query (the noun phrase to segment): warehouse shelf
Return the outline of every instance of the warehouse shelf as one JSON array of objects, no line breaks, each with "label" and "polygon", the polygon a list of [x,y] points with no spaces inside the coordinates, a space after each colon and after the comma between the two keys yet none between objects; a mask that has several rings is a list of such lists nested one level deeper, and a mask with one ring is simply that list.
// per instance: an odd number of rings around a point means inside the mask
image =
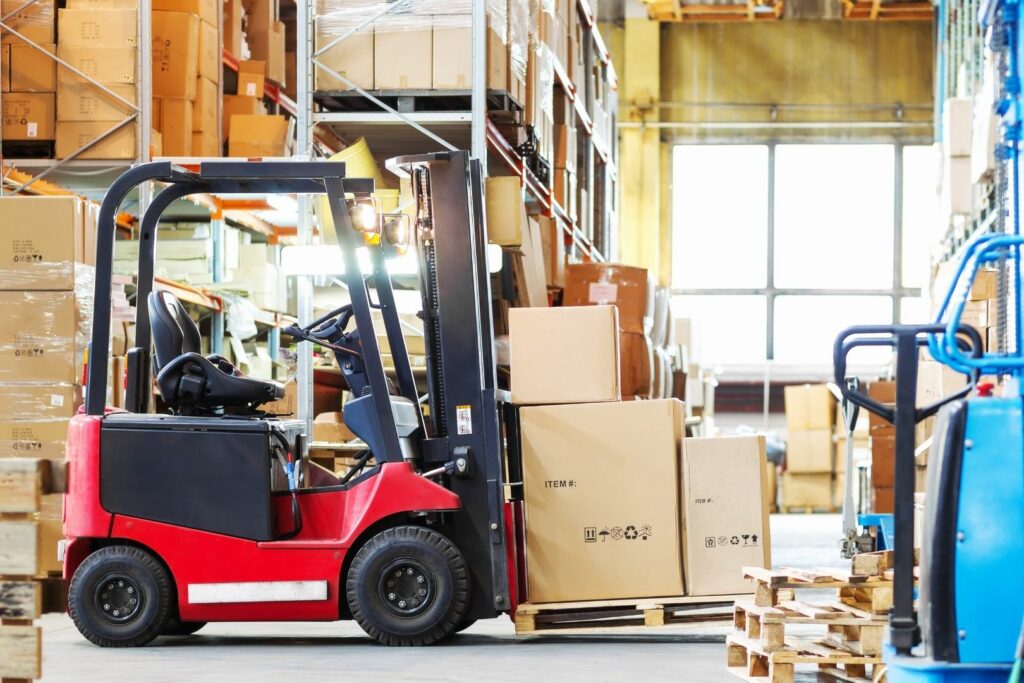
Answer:
[{"label": "warehouse shelf", "polygon": [[[223,313],[226,308],[223,298],[215,292],[163,277],[157,276],[153,279],[160,288],[173,294],[181,301],[197,306],[213,313]],[[297,322],[296,316],[257,308],[254,317],[255,322],[265,327],[278,328],[284,328]]]},{"label": "warehouse shelf", "polygon": [[[278,83],[267,78],[264,79],[264,99],[268,99],[278,105],[285,111],[295,117],[298,110],[296,102],[287,96],[283,91]],[[234,55],[227,49],[223,49],[222,54],[222,61],[224,66],[237,73],[238,72],[240,59]]]}]

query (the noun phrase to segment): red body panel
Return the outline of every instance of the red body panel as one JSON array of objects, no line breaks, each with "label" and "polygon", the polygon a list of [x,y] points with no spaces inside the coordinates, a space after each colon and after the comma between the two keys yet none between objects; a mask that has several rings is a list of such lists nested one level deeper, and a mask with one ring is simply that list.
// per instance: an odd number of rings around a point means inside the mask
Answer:
[{"label": "red body panel", "polygon": [[[81,415],[72,418],[68,439],[69,491],[65,497],[65,535],[71,540],[66,554],[65,575],[70,577],[86,555],[90,539],[111,538],[129,540],[149,548],[166,563],[177,585],[180,617],[187,621],[332,620],[339,618],[341,569],[347,552],[368,528],[386,518],[405,513],[458,510],[461,506],[460,498],[449,490],[416,474],[409,463],[382,464],[378,473],[346,490],[311,490],[299,495],[303,524],[301,534],[287,541],[257,542],[168,524],[107,513],[100,504],[100,468],[99,437],[101,418]],[[327,580],[329,599],[320,601],[207,604],[189,604],[187,587],[191,584]],[[276,497],[278,528],[286,533],[292,524],[290,495]]]}]

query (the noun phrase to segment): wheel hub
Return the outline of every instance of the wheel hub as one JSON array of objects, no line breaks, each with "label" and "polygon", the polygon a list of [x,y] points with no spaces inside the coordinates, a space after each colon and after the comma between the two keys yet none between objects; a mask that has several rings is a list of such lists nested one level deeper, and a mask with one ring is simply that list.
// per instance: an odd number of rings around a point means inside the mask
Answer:
[{"label": "wheel hub", "polygon": [[94,589],[94,601],[97,611],[106,621],[117,624],[122,624],[130,622],[139,614],[144,602],[144,597],[136,582],[127,576],[119,573],[108,574]]},{"label": "wheel hub", "polygon": [[408,617],[414,616],[424,611],[432,602],[435,596],[435,585],[432,575],[419,561],[411,558],[401,558],[388,564],[381,573],[378,583],[378,593],[382,603],[393,613],[399,616]]}]

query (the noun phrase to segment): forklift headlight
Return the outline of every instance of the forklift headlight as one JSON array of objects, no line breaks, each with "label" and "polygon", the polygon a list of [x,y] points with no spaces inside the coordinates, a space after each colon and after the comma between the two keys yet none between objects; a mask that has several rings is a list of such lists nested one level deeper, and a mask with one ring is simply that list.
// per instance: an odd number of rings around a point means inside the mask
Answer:
[{"label": "forklift headlight", "polygon": [[379,232],[379,215],[375,199],[371,197],[360,198],[349,201],[349,211],[353,229],[364,234],[373,234]]},{"label": "forklift headlight", "polygon": [[400,255],[405,254],[410,245],[412,232],[410,218],[407,214],[398,213],[394,214],[385,214],[383,217],[383,236],[386,243],[392,247]]}]

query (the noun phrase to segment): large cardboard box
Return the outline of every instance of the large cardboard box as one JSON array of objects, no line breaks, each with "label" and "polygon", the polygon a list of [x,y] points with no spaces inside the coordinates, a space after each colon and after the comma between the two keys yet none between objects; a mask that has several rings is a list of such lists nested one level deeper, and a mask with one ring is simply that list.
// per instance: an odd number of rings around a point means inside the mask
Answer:
[{"label": "large cardboard box", "polygon": [[895,436],[883,435],[871,435],[871,452],[872,456],[871,469],[871,480],[873,488],[894,486],[895,450]]},{"label": "large cardboard box", "polygon": [[[266,72],[267,78],[283,86],[287,81],[285,52],[286,36],[286,28],[283,22],[275,21],[268,32],[267,51],[265,57],[267,71]],[[265,56],[254,50],[254,56],[258,58]]]},{"label": "large cardboard box", "polygon": [[318,414],[313,420],[313,441],[334,443],[351,441],[358,438],[345,424],[342,413],[337,411]]},{"label": "large cardboard box", "polygon": [[872,511],[875,513],[888,513],[890,514],[894,512],[894,489],[891,487],[879,487],[872,490]]},{"label": "large cardboard box", "polygon": [[784,472],[782,479],[782,507],[787,508],[809,508],[823,510],[833,508],[835,500],[833,478],[832,473],[800,473]]},{"label": "large cardboard box", "polygon": [[942,115],[942,132],[943,152],[945,156],[962,157],[970,156],[972,145],[973,115],[973,100],[969,97],[945,99]]},{"label": "large cardboard box", "polygon": [[[894,381],[877,380],[869,383],[866,390],[869,397],[884,404],[892,406],[895,402],[896,385]],[[869,431],[872,436],[884,433],[890,435],[894,434],[894,428],[892,423],[870,411],[861,411],[868,412]],[[864,420],[863,416],[858,420]]]},{"label": "large cardboard box", "polygon": [[621,390],[623,400],[631,400],[650,396],[652,387],[654,356],[650,338],[643,334],[623,331],[619,335]]},{"label": "large cardboard box", "polygon": [[229,95],[225,94],[222,100],[222,134],[225,140],[229,137],[231,116],[237,115],[257,115],[265,113],[262,103],[258,98],[241,95]]},{"label": "large cardboard box", "polygon": [[684,571],[688,595],[724,595],[750,592],[750,583],[742,575],[742,566],[771,567],[768,513],[769,488],[766,474],[765,437],[686,438],[683,442],[682,474],[683,504]]},{"label": "large cardboard box", "polygon": [[11,90],[11,61],[10,57],[11,53],[11,45],[4,44],[0,46],[0,92],[7,92]]},{"label": "large cardboard box", "polygon": [[[26,5],[26,0],[1,0],[0,5],[0,15],[4,16],[13,15],[5,23],[16,31],[35,43],[48,44],[55,42],[54,30],[55,22],[56,0],[38,0],[31,4]],[[2,43],[18,43],[23,41],[12,33],[2,30]]]},{"label": "large cardboard box", "polygon": [[0,404],[3,408],[3,419],[15,421],[69,418],[77,412],[82,400],[81,388],[78,384],[37,382],[32,384],[18,383],[0,383]]},{"label": "large cardboard box", "polygon": [[56,158],[65,158],[83,146],[94,142],[90,147],[75,158],[80,159],[96,159],[109,160],[132,159],[136,158],[136,124],[126,124],[102,140],[95,142],[99,136],[109,130],[123,119],[115,121],[59,121],[56,128]]},{"label": "large cardboard box", "polygon": [[590,403],[602,401],[619,401],[620,395],[617,313],[613,306],[594,307],[512,308],[509,312],[509,331],[512,402],[523,405],[539,404]]},{"label": "large cardboard box", "polygon": [[196,15],[180,12],[153,11],[153,63],[152,72],[154,97],[162,97],[194,99],[199,57],[199,20]]},{"label": "large cardboard box", "polygon": [[152,10],[181,12],[195,14],[202,20],[215,28],[220,21],[221,3],[217,0],[152,0]]},{"label": "large cardboard box", "polygon": [[240,61],[237,76],[237,95],[262,99],[264,95],[266,68],[266,63],[260,60]]},{"label": "large cardboard box", "polygon": [[225,0],[223,16],[223,47],[235,56],[240,58],[243,43],[242,24],[244,13],[241,0]]},{"label": "large cardboard box", "polygon": [[199,39],[198,46],[199,50],[198,61],[198,74],[215,83],[219,83],[221,78],[222,62],[222,54],[219,48],[218,33],[216,26],[201,20],[199,24]]},{"label": "large cardboard box", "polygon": [[272,115],[233,115],[231,121],[231,131],[228,144],[228,156],[237,157],[278,157],[286,155],[286,136],[288,129],[288,122],[284,116]]},{"label": "large cardboard box", "polygon": [[218,157],[223,155],[222,143],[215,130],[214,132],[192,132],[192,153],[194,156],[207,157]]},{"label": "large cardboard box", "polygon": [[835,401],[834,397],[826,385],[822,384],[788,385],[784,389],[785,410],[787,430],[794,431],[825,429],[832,430],[835,413]]},{"label": "large cardboard box", "polygon": [[218,112],[219,87],[217,83],[203,77],[198,77],[196,87],[196,98],[193,104],[193,111],[191,119],[193,132],[207,132],[216,136],[220,118]]},{"label": "large cardboard box", "polygon": [[433,29],[428,20],[425,28],[412,28],[409,16],[394,16],[378,20],[376,24],[374,43],[374,80],[376,89],[432,89],[432,63]]},{"label": "large cardboard box", "polygon": [[191,100],[179,98],[159,98],[161,113],[161,130],[163,151],[166,156],[192,156],[193,104]]},{"label": "large cardboard box", "polygon": [[797,473],[824,472],[832,472],[834,465],[834,452],[833,433],[831,429],[806,430],[789,431],[787,436],[786,463],[786,470]]},{"label": "large cardboard box", "polygon": [[[342,40],[323,53],[318,60],[363,89],[374,89],[374,34],[372,26],[368,26]],[[352,86],[321,68],[317,67],[314,74],[317,91],[342,90],[349,90]],[[346,33],[358,24],[332,26],[330,31],[318,30],[316,46],[318,50],[330,43],[337,36]]]},{"label": "large cardboard box", "polygon": [[77,351],[84,348],[86,340],[83,334],[83,313],[81,303],[73,292],[24,292],[9,291],[0,293],[0,314],[6,322],[0,332],[0,382],[74,382],[80,378],[82,356]]},{"label": "large cardboard box", "polygon": [[137,47],[137,14],[135,8],[102,8],[100,9],[60,9],[58,17],[58,32],[60,45],[71,47]]},{"label": "large cardboard box", "polygon": [[645,320],[648,314],[648,273],[646,269],[618,264],[598,263],[571,264],[566,267],[566,281],[562,304],[567,306],[615,304],[618,308],[621,331],[641,334],[645,333]]},{"label": "large cardboard box", "polygon": [[486,216],[489,242],[505,246],[517,246],[523,243],[524,220],[522,186],[521,179],[517,176],[495,176],[486,178],[485,185]]},{"label": "large cardboard box", "polygon": [[[66,46],[62,44],[57,47],[58,56],[63,60],[87,76],[107,86],[131,84],[136,83],[136,49],[132,47],[92,47]],[[59,84],[71,85],[90,93],[103,93],[95,85],[66,68],[59,68],[58,73]]]},{"label": "large cardboard box", "polygon": [[560,225],[555,219],[543,216],[537,216],[545,265],[546,284],[550,287],[564,288],[566,262],[565,237]]},{"label": "large cardboard box", "polygon": [[[129,115],[130,111],[128,106],[106,92],[97,88],[79,85],[71,85],[59,82],[57,90],[57,121],[114,121]],[[136,85],[106,85],[106,87],[128,102],[135,102],[137,97]]]},{"label": "large cardboard box", "polygon": [[[434,16],[432,61],[433,88],[440,89],[469,90],[472,79],[471,65],[472,43],[471,14]],[[501,36],[494,28],[492,18],[488,16],[488,24],[486,36],[486,88],[504,90],[508,87],[508,50]]]},{"label": "large cardboard box", "polygon": [[[15,43],[10,46],[10,90],[16,92],[53,92],[56,87],[56,62],[49,56],[26,44]],[[55,45],[51,44],[40,45],[51,55],[55,53]]]},{"label": "large cardboard box", "polygon": [[[546,602],[683,595],[678,466],[684,418],[681,402],[669,400],[532,407],[521,409],[521,425],[526,528],[527,599],[532,602]],[[643,454],[642,466],[632,473],[624,473],[623,462],[639,452]]]},{"label": "large cardboard box", "polygon": [[47,197],[7,196],[0,199],[0,225],[4,226],[0,234],[0,290],[70,290],[75,287],[76,265],[85,259],[85,243],[83,201],[76,197]]},{"label": "large cardboard box", "polygon": [[68,418],[43,419],[39,420],[17,419],[12,420],[0,415],[0,457],[28,457],[60,460],[64,458],[68,423]]},{"label": "large cardboard box", "polygon": [[3,140],[27,141],[40,140],[53,140],[55,135],[55,106],[53,93],[13,93],[6,93],[2,100]]}]

